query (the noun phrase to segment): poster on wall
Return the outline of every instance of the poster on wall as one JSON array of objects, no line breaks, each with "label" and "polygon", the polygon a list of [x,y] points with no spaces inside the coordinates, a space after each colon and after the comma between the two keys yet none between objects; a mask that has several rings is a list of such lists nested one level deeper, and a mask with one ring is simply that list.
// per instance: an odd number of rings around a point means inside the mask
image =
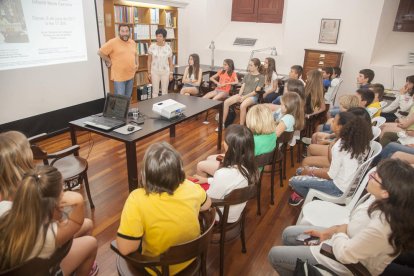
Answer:
[{"label": "poster on wall", "polygon": [[341,19],[330,19],[322,18],[321,21],[319,39],[318,43],[333,44],[337,44],[338,37],[340,24]]},{"label": "poster on wall", "polygon": [[87,61],[86,46],[82,0],[0,0],[0,70],[5,70],[73,62]]}]

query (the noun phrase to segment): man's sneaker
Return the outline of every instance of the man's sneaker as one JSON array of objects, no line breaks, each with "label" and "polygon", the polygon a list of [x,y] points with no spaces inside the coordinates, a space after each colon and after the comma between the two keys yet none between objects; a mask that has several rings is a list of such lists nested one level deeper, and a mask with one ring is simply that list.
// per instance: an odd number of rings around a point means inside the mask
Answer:
[{"label": "man's sneaker", "polygon": [[289,204],[292,206],[297,206],[301,204],[304,199],[304,198],[299,195],[295,192],[293,192],[290,197],[289,200]]},{"label": "man's sneaker", "polygon": [[301,141],[305,144],[310,145],[311,143],[311,138],[307,137],[302,137]]}]

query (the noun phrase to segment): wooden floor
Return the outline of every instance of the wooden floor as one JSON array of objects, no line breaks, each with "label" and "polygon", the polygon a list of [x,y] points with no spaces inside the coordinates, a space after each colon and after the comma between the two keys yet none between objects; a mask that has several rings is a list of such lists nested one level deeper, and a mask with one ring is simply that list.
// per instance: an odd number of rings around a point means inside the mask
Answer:
[{"label": "wooden floor", "polygon": [[[123,205],[128,195],[128,189],[125,150],[124,144],[104,137],[86,132],[78,132],[78,142],[81,147],[80,155],[88,159],[89,165],[88,173],[92,197],[95,204],[95,210],[91,211],[86,201],[86,216],[93,219],[95,226],[93,234],[97,239],[99,246],[97,260],[100,269],[98,275],[117,275],[115,255],[108,244],[115,238]],[[225,254],[225,275],[277,275],[267,261],[267,255],[271,247],[281,243],[281,233],[285,227],[294,224],[299,212],[298,207],[291,207],[287,203],[290,192],[285,179],[284,187],[280,188],[277,180],[275,205],[269,205],[270,178],[265,174],[262,183],[262,216],[256,216],[256,200],[249,202],[247,206],[248,210],[246,224],[247,253],[242,255],[240,239],[226,245]],[[218,153],[216,147],[217,135],[215,131],[217,125],[211,113],[208,125],[202,123],[204,118],[192,119],[176,126],[176,138],[170,138],[167,130],[144,140],[137,145],[137,157],[140,169],[145,150],[152,143],[159,141],[166,141],[172,144],[182,155],[187,175],[194,175],[197,162],[204,159],[209,155]],[[70,137],[68,132],[42,142],[42,145],[50,152],[58,150],[70,145]],[[219,275],[219,248],[215,245],[211,245],[209,250],[207,267],[208,275]],[[294,168],[290,168],[290,162],[288,157],[288,179],[294,172]],[[86,196],[82,188],[81,192]]]}]

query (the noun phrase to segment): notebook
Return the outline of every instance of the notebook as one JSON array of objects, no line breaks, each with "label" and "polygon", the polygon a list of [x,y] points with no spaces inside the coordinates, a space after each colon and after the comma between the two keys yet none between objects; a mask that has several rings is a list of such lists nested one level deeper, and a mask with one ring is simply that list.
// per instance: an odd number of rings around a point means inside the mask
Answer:
[{"label": "notebook", "polygon": [[107,94],[104,108],[102,116],[94,116],[92,120],[84,122],[85,125],[91,126],[105,131],[109,131],[116,128],[120,127],[126,124],[127,115],[130,103],[130,98],[126,96],[120,95],[111,94]]}]

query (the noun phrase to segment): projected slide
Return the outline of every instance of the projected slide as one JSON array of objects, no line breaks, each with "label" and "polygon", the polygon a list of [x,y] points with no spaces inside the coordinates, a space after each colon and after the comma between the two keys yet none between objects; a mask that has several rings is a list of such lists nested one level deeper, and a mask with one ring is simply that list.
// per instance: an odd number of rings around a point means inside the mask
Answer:
[{"label": "projected slide", "polygon": [[4,70],[64,63],[84,61],[87,60],[82,0],[0,0],[0,70]]}]

